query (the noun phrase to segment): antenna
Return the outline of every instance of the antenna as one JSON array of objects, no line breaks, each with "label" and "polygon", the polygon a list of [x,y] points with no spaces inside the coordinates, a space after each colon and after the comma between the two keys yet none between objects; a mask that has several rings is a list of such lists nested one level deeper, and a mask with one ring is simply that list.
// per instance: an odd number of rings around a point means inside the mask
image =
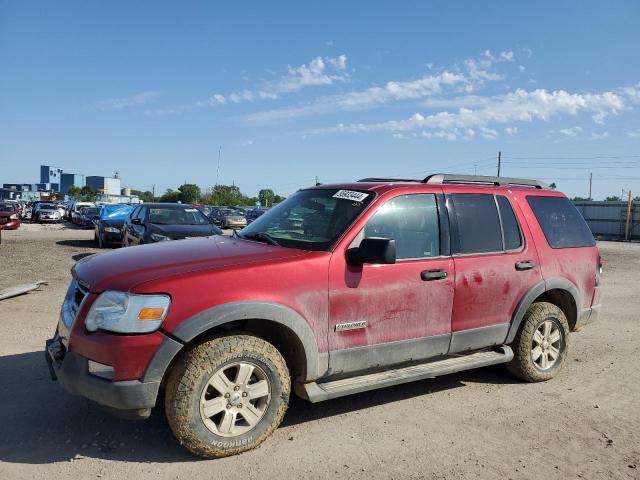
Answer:
[{"label": "antenna", "polygon": [[219,182],[220,161],[221,157],[221,146],[219,146],[218,158],[217,165],[216,177],[216,181],[215,185],[217,186]]}]

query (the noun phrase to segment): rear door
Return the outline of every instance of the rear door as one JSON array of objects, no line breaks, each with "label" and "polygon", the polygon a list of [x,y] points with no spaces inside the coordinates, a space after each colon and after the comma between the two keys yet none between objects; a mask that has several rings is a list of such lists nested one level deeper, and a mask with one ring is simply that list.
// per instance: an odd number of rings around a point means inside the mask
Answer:
[{"label": "rear door", "polygon": [[[453,296],[454,264],[449,252],[448,236],[444,198],[436,187],[420,193],[398,195],[374,206],[363,226],[356,226],[344,242],[332,255],[329,274],[329,340],[331,373],[358,371],[426,358],[446,353],[450,339],[450,319]],[[346,249],[357,246],[364,237],[379,237],[395,239],[397,259],[395,264],[383,264],[349,265],[345,259]]]},{"label": "rear door", "polygon": [[466,193],[460,190],[447,194],[447,207],[451,221],[451,245],[456,272],[455,289],[452,317],[452,337],[450,353],[476,349],[503,343],[506,338],[512,315],[520,300],[529,288],[542,280],[537,252],[534,245],[525,239],[530,237],[526,223],[520,221],[511,203],[511,196],[507,190],[490,193],[480,189]]}]

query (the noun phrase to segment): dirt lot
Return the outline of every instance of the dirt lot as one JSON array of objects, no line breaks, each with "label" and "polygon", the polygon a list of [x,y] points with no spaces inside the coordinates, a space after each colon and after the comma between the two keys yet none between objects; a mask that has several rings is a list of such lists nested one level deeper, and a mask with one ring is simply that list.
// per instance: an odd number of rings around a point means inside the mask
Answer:
[{"label": "dirt lot", "polygon": [[3,232],[0,250],[0,288],[40,280],[51,282],[40,291],[0,302],[0,479],[131,478],[233,478],[407,478],[448,479],[462,478],[565,479],[640,478],[640,281],[640,244],[600,243],[605,263],[605,308],[600,321],[571,336],[570,360],[558,378],[544,384],[524,384],[512,378],[502,367],[489,368],[367,393],[314,405],[294,398],[283,425],[260,449],[231,458],[207,461],[193,457],[175,443],[159,408],[148,421],[133,423],[113,418],[82,398],[70,396],[49,379],[43,355],[43,343],[53,332],[73,262],[97,251],[91,241],[94,233],[55,225],[25,225],[16,232]]}]

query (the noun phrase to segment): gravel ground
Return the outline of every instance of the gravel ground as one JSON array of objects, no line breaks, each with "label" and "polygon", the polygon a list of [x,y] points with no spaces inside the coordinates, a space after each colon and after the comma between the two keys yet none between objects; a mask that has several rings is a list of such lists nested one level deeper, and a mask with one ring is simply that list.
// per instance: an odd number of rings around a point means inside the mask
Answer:
[{"label": "gravel ground", "polygon": [[540,384],[522,384],[498,366],[356,395],[313,405],[294,398],[281,427],[261,448],[235,457],[208,461],[193,457],[176,444],[159,408],[148,421],[135,423],[116,419],[82,398],[70,396],[50,380],[43,356],[43,343],[53,332],[73,262],[97,251],[92,243],[93,233],[59,225],[24,225],[19,231],[3,231],[0,249],[0,288],[44,279],[50,283],[39,291],[0,302],[0,479],[126,478],[234,478],[414,478],[439,479],[477,478],[532,479],[614,479],[640,478],[640,353],[639,292],[640,245],[608,242],[599,243],[605,262],[605,307],[600,321],[571,336],[571,353],[564,371],[554,380]]}]

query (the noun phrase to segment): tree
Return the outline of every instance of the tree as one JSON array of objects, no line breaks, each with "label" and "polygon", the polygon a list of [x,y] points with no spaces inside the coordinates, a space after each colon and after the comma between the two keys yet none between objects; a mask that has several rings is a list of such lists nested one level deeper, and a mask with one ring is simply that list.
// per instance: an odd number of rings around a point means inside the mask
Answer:
[{"label": "tree", "polygon": [[576,197],[573,197],[572,201],[587,201],[591,200],[591,199],[578,196],[574,196]]},{"label": "tree", "polygon": [[81,190],[79,187],[75,186],[71,186],[68,190],[67,194],[71,199],[75,200],[79,200],[79,199],[81,195]]},{"label": "tree", "polygon": [[149,191],[131,190],[132,195],[136,195],[144,202],[152,202],[155,200],[151,191]]},{"label": "tree", "polygon": [[178,191],[180,192],[180,200],[184,203],[197,203],[199,198],[201,197],[201,193],[200,189],[197,185],[193,184],[183,184],[178,187]]},{"label": "tree", "polygon": [[181,193],[177,191],[175,191],[171,189],[167,189],[165,193],[160,197],[160,201],[163,202],[171,203],[175,203],[181,200]]},{"label": "tree", "polygon": [[551,189],[555,190],[557,187],[555,183],[556,182],[552,182],[549,186]]},{"label": "tree", "polygon": [[621,201],[621,198],[617,196],[613,195],[615,196],[609,196],[605,198],[605,201],[612,202],[617,202]]},{"label": "tree", "polygon": [[239,187],[232,185],[217,185],[212,189],[211,196],[211,200],[214,205],[226,205],[230,206],[241,205],[246,197],[241,193]]},{"label": "tree", "polygon": [[275,195],[272,189],[262,189],[259,191],[258,198],[259,200],[264,207],[269,207],[273,205]]},{"label": "tree", "polygon": [[282,196],[276,194],[274,197],[273,202],[274,205],[283,202],[286,198]]}]

